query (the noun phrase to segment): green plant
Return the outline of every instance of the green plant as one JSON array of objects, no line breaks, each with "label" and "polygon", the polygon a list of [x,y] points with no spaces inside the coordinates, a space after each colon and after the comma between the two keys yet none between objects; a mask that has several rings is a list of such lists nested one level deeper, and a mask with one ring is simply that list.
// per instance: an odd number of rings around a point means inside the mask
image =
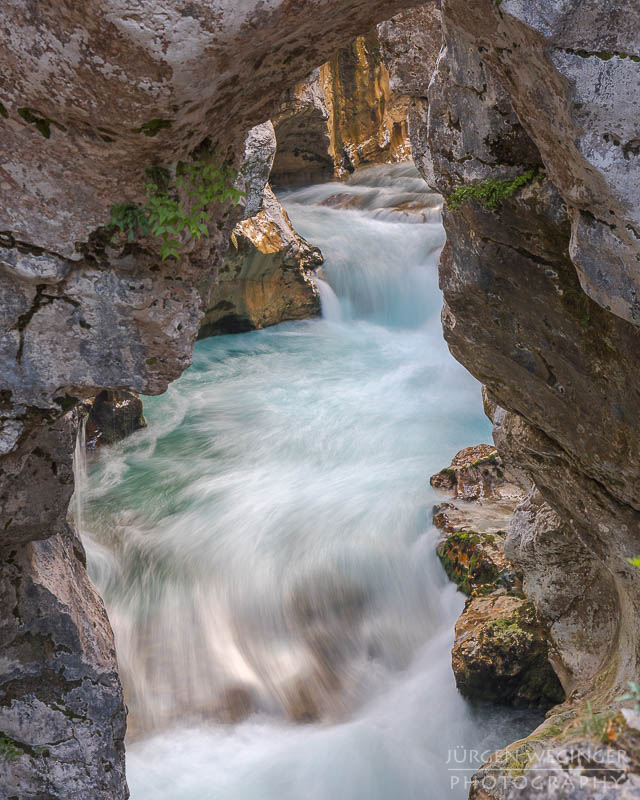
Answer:
[{"label": "green plant", "polygon": [[147,170],[148,181],[145,185],[147,199],[145,205],[134,203],[114,204],[111,209],[110,225],[126,235],[131,242],[136,235],[153,236],[161,240],[161,253],[162,261],[171,256],[177,258],[182,247],[180,237],[185,232],[197,240],[209,234],[206,223],[212,219],[206,210],[209,205],[231,200],[235,205],[245,193],[234,187],[235,174],[228,164],[219,166],[212,162],[195,161],[187,163],[180,163],[176,171],[175,192],[171,192],[171,175],[165,168],[153,167]]},{"label": "green plant", "polygon": [[154,119],[144,123],[138,128],[133,130],[136,133],[142,133],[149,137],[154,137],[162,130],[171,127],[172,123],[172,120],[160,119]]},{"label": "green plant", "polygon": [[586,713],[582,720],[582,733],[587,736],[592,736],[603,742],[608,738],[607,733],[610,720],[616,715],[611,712],[595,712],[592,707],[591,703],[588,699],[586,702]]},{"label": "green plant", "polygon": [[24,753],[24,751],[16,745],[15,741],[3,734],[0,734],[0,758],[6,761],[12,761],[16,758]]},{"label": "green plant", "polygon": [[536,174],[536,170],[532,169],[510,180],[502,180],[495,178],[490,178],[471,186],[458,186],[446,199],[448,209],[457,209],[467,200],[474,200],[487,209],[494,209],[499,207],[503,201],[515,194],[520,188],[532,181]]},{"label": "green plant", "polygon": [[632,558],[628,558],[626,559],[628,563],[635,567],[640,568],[640,557],[634,557]]},{"label": "green plant", "polygon": [[637,683],[632,681],[628,681],[629,691],[622,695],[616,698],[616,702],[621,702],[631,700],[635,702],[634,709],[636,712],[640,712],[640,685]]}]

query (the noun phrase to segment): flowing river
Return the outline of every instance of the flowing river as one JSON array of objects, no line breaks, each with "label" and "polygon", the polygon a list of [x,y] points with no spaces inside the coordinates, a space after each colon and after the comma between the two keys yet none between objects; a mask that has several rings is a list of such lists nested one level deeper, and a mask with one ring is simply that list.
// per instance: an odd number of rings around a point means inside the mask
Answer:
[{"label": "flowing river", "polygon": [[88,551],[90,572],[105,599],[114,630],[129,711],[128,776],[133,800],[436,800],[466,798],[465,780],[479,764],[475,755],[466,763],[451,763],[451,750],[491,750],[529,732],[536,720],[529,713],[471,708],[457,693],[449,662],[454,623],[464,603],[439,566],[429,512],[436,499],[427,479],[464,446],[491,440],[477,382],[450,356],[441,334],[437,263],[444,238],[438,197],[430,193],[411,165],[359,171],[347,185],[325,183],[281,196],[297,230],[324,252],[323,319],[284,324],[262,331],[203,340],[196,345],[193,366],[160,397],[144,398],[148,429],[90,458],[87,480],[78,466],[83,535]]}]

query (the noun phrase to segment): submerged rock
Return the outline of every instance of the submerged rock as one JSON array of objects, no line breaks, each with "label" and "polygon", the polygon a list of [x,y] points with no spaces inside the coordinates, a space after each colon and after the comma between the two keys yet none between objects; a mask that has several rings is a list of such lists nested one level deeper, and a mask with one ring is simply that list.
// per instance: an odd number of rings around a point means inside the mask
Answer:
[{"label": "submerged rock", "polygon": [[243,684],[230,686],[223,691],[217,699],[214,707],[211,712],[211,717],[216,721],[223,724],[235,724],[241,722],[251,715],[255,710],[255,701],[250,688]]},{"label": "submerged rock", "polygon": [[549,662],[549,648],[546,633],[537,620],[534,608],[530,602],[509,594],[503,588],[485,597],[475,597],[468,604],[456,625],[456,636],[452,656],[452,664],[457,686],[461,693],[470,699],[506,705],[547,708],[564,700],[564,693],[560,683]]},{"label": "submerged rock", "polygon": [[91,404],[86,423],[86,441],[88,447],[97,447],[113,444],[125,438],[138,430],[145,428],[147,424],[143,414],[143,405],[140,396],[133,392],[125,390],[104,390],[94,399]]}]

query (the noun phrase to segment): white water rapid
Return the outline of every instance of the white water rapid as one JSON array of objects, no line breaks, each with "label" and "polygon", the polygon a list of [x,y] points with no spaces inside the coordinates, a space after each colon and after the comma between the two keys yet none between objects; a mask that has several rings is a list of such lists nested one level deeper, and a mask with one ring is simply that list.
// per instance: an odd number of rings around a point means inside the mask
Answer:
[{"label": "white water rapid", "polygon": [[453,626],[464,602],[438,564],[430,518],[435,496],[427,480],[461,447],[490,440],[490,427],[483,414],[479,386],[449,355],[441,334],[436,262],[444,240],[437,196],[430,194],[411,165],[363,169],[347,184],[325,184],[286,194],[281,199],[298,231],[324,252],[326,263],[320,287],[325,318],[286,324],[262,331],[203,340],[196,345],[193,365],[162,397],[144,398],[148,428],[91,458],[82,521],[91,574],[104,596],[115,633],[130,717],[128,776],[133,800],[441,800],[466,798],[464,782],[479,763],[447,764],[449,751],[464,747],[484,752],[513,740],[534,727],[531,715],[503,710],[472,710],[457,694],[450,666]]}]

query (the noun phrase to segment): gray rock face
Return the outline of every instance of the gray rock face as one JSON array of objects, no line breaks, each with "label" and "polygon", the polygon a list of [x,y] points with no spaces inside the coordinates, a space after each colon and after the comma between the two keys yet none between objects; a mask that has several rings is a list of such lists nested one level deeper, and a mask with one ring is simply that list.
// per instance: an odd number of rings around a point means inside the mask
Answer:
[{"label": "gray rock face", "polygon": [[244,200],[244,218],[252,217],[262,210],[264,193],[273,165],[277,145],[274,127],[270,120],[254,127],[248,132],[245,142],[243,162],[240,171],[239,188],[246,193]]},{"label": "gray rock face", "polygon": [[0,648],[3,656],[0,677],[0,732],[11,743],[12,753],[1,761],[0,794],[2,798],[19,797],[23,800],[49,800],[53,798],[109,800],[128,796],[123,767],[125,723],[125,711],[117,668],[113,638],[103,603],[85,573],[83,546],[67,525],[62,532],[43,540],[3,548],[0,575],[0,601],[5,612],[0,620]]}]

